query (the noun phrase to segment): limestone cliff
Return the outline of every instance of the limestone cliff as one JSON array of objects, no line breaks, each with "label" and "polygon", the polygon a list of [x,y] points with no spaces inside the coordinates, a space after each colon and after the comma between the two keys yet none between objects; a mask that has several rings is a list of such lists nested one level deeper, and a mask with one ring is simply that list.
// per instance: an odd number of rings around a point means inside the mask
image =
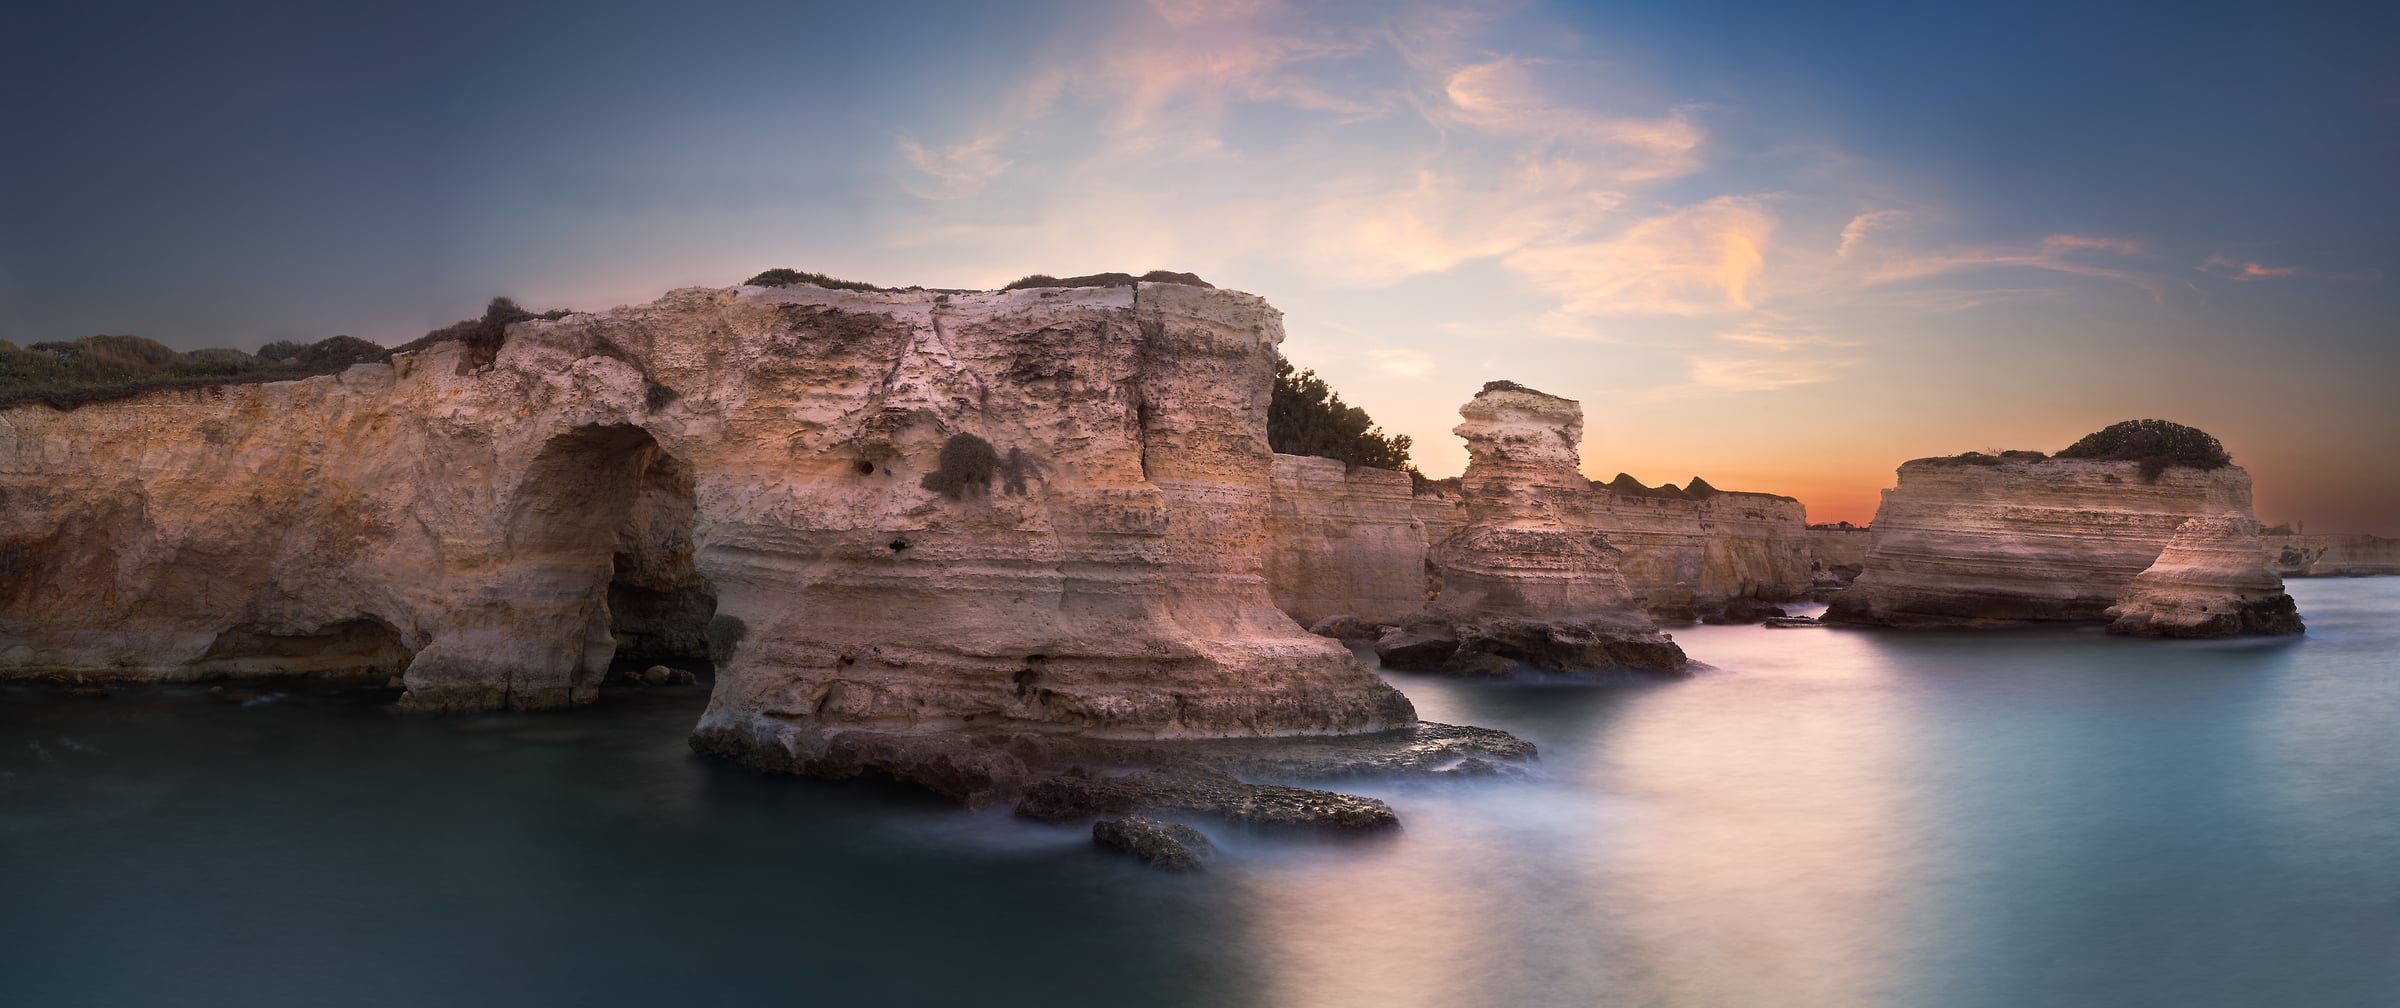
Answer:
[{"label": "limestone cliff", "polygon": [[2281,578],[2267,566],[2257,523],[2244,515],[2230,514],[2217,517],[2194,518],[2182,523],[2156,560],[2130,583],[2118,602],[2107,610],[2111,633],[2169,637],[2294,634],[2304,631],[2294,600],[2285,592]]},{"label": "limestone cliff", "polygon": [[1625,668],[1680,672],[1685,656],[1642,613],[1616,563],[1617,553],[1581,505],[1590,485],[1578,470],[1583,415],[1577,402],[1496,381],[1461,408],[1463,421],[1454,431],[1467,442],[1471,461],[1460,481],[1468,518],[1464,527],[1435,545],[1432,556],[1441,578],[1439,593],[1420,619],[1379,639],[1377,649],[1387,665],[1472,673],[1503,672],[1521,661],[1558,672]]},{"label": "limestone cliff", "polygon": [[1351,468],[1333,459],[1276,454],[1271,471],[1271,506],[1266,528],[1265,575],[1277,606],[1305,626],[1336,615],[1350,615],[1369,622],[1393,621],[1412,615],[1425,604],[1424,575],[1428,544],[1425,526],[1416,516],[1411,477],[1404,472],[1366,467]]},{"label": "limestone cliff", "polygon": [[0,674],[172,678],[263,672],[401,672],[415,707],[548,706],[590,700],[620,645],[688,651],[706,631],[719,676],[696,740],[765,764],[824,774],[875,769],[974,794],[1023,769],[1000,747],[959,748],[968,737],[1149,739],[1363,732],[1413,723],[1410,705],[1331,642],[1302,633],[1272,607],[1262,573],[1269,461],[1262,424],[1281,315],[1255,296],[1168,283],[991,293],[859,292],[800,287],[676,290],[655,303],[514,326],[494,359],[452,342],[308,381],[157,392],[67,412],[29,405],[0,413]]},{"label": "limestone cliff", "polygon": [[1871,530],[1845,522],[1814,524],[1807,526],[1806,537],[1813,585],[1820,590],[1844,588],[1862,572],[1871,538]]},{"label": "limestone cliff", "polygon": [[2348,577],[2400,575],[2400,539],[2360,534],[2298,534],[2286,532],[2265,533],[2262,539],[2273,567],[2282,577]]},{"label": "limestone cliff", "polygon": [[2137,461],[1970,457],[1914,460],[1899,467],[1897,487],[1885,491],[1871,530],[1863,571],[1853,584],[1833,598],[1826,619],[1837,622],[1918,626],[1967,626],[2024,621],[2101,621],[2134,580],[2157,561],[2178,529],[2191,518],[2250,514],[2251,486],[2248,473],[2233,465],[2210,470],[2171,466],[2146,477]]},{"label": "limestone cliff", "polygon": [[1638,604],[1660,622],[1689,622],[1704,617],[1713,619],[1744,604],[1792,601],[1803,596],[1812,586],[1805,509],[1794,499],[1770,494],[1720,491],[1697,498],[1625,492],[1594,484],[1579,504],[1620,552],[1617,564]]}]

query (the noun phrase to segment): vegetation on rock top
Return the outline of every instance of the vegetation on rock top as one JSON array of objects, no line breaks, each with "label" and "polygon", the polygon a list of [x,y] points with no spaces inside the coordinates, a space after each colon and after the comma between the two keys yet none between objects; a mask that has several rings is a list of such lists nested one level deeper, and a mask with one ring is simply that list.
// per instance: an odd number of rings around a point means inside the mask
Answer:
[{"label": "vegetation on rock top", "polygon": [[2138,462],[2144,478],[2154,478],[2168,468],[2179,466],[2205,471],[2230,466],[2232,458],[2217,438],[2195,428],[2153,418],[2116,422],[2079,440],[2056,456],[2063,459],[2094,459]]},{"label": "vegetation on rock top", "polygon": [[464,342],[469,352],[465,364],[488,364],[497,353],[508,326],[521,321],[558,319],[574,313],[563,308],[534,314],[507,297],[493,298],[480,318],[459,321],[390,351],[365,339],[339,335],[311,343],[274,340],[254,354],[219,347],[180,353],[152,339],[128,335],[94,335],[71,341],[43,342],[21,347],[0,339],[0,408],[38,402],[63,410],[169,388],[203,388],[291,380],[336,373],[356,364],[380,361],[446,341]]},{"label": "vegetation on rock top", "polygon": [[886,292],[919,291],[922,287],[892,288],[856,281],[838,279],[825,274],[779,267],[763,271],[742,282],[744,286],[779,287],[798,285],[811,285],[824,288],[870,292]]},{"label": "vegetation on rock top", "polygon": [[286,380],[335,373],[359,362],[381,359],[387,352],[374,343],[341,335],[307,345],[284,340],[269,344],[256,355],[224,347],[178,352],[154,340],[134,335],[93,335],[70,341],[40,342],[21,347],[0,339],[0,408],[38,402],[63,410],[165,388],[196,388]]},{"label": "vegetation on rock top", "polygon": [[1412,442],[1408,435],[1385,435],[1364,410],[1347,404],[1312,370],[1298,370],[1278,353],[1275,380],[1268,418],[1268,439],[1273,452],[1340,459],[1349,467],[1364,466],[1415,472],[1408,453]]},{"label": "vegetation on rock top", "polygon": [[1041,288],[1065,288],[1130,286],[1141,282],[1179,284],[1213,289],[1213,285],[1191,273],[1154,270],[1137,277],[1123,272],[1111,272],[1064,278],[1058,278],[1043,274],[1035,274],[1024,277],[1003,287],[1001,291]]}]

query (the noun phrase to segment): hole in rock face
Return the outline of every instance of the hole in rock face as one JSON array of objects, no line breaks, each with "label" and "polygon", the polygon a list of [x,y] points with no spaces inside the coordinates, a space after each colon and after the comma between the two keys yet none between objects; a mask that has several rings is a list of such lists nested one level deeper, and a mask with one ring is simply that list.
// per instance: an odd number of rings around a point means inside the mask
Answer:
[{"label": "hole in rock face", "polygon": [[896,552],[903,551],[910,548],[910,544],[906,541],[902,539],[895,539],[888,544],[890,550]]},{"label": "hole in rock face", "polygon": [[[647,431],[629,424],[580,427],[551,439],[533,461],[514,497],[509,540],[524,598],[554,600],[555,613],[537,609],[527,623],[527,633],[546,632],[557,637],[556,647],[580,647],[584,657],[571,688],[586,698],[602,676],[635,679],[649,665],[663,664],[700,672],[708,669],[707,627],[717,605],[713,589],[694,567],[692,530],[697,508],[692,471],[682,460],[663,449]],[[577,629],[570,609],[583,613],[584,629]]]},{"label": "hole in rock face", "polygon": [[863,458],[856,461],[854,464],[856,472],[861,475],[872,475],[876,469],[876,463]]}]

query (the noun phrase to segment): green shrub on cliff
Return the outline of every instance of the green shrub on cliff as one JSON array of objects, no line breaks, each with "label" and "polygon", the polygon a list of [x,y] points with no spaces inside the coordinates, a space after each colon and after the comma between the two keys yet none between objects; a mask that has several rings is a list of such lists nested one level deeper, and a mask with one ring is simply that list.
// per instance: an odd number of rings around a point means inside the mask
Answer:
[{"label": "green shrub on cliff", "polygon": [[207,387],[293,379],[336,372],[358,362],[379,359],[388,352],[376,344],[342,335],[306,345],[286,340],[268,344],[257,356],[222,347],[180,353],[154,340],[132,335],[94,335],[75,340],[36,343],[22,348],[0,340],[0,407],[38,401],[62,410],[164,388]]},{"label": "green shrub on cliff", "polygon": [[823,288],[875,292],[889,289],[871,284],[834,278],[822,273],[801,271],[789,268],[774,268],[763,271],[743,282],[745,286],[780,287],[806,284]]},{"label": "green shrub on cliff", "polygon": [[1412,440],[1406,435],[1385,435],[1364,410],[1345,404],[1313,370],[1298,370],[1278,354],[1275,380],[1268,419],[1268,437],[1273,452],[1339,459],[1348,465],[1415,471],[1409,455]]},{"label": "green shrub on cliff", "polygon": [[1156,283],[1169,283],[1210,288],[1214,286],[1192,273],[1161,270],[1153,270],[1138,277],[1122,272],[1110,272],[1063,278],[1038,273],[1026,276],[1003,287],[1002,291],[1041,288],[1068,288],[1130,286],[1143,282]]},{"label": "green shrub on cliff", "polygon": [[2206,471],[2230,466],[2232,458],[2216,438],[2195,428],[2156,419],[2120,421],[2085,437],[2057,454],[2060,459],[2094,459],[2138,462],[2144,479],[2154,479],[2169,467],[2179,466]]}]

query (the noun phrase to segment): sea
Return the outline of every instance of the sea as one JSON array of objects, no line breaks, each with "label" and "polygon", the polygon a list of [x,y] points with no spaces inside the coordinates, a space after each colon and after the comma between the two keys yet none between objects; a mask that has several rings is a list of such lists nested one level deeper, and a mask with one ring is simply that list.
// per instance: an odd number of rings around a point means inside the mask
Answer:
[{"label": "sea", "polygon": [[1405,823],[1393,834],[1347,840],[1202,826],[1222,851],[1206,873],[1169,874],[1093,847],[1087,831],[965,810],[890,786],[768,777],[694,755],[685,744],[706,686],[613,690],[579,711],[449,717],[396,716],[378,691],[306,682],[150,686],[85,697],[33,685],[0,685],[0,1006],[1040,1005],[1045,1006],[2133,1006],[2400,1006],[2400,578],[2293,581],[2310,632],[2298,639],[2187,642],[2121,639],[2085,628],[1972,633],[1694,626],[1674,635],[1709,670],[1678,682],[1468,681],[1387,671],[1428,719],[1505,728],[1539,744],[1541,757],[1517,775],[1461,780],[1354,779],[1335,786],[1388,799]]}]

